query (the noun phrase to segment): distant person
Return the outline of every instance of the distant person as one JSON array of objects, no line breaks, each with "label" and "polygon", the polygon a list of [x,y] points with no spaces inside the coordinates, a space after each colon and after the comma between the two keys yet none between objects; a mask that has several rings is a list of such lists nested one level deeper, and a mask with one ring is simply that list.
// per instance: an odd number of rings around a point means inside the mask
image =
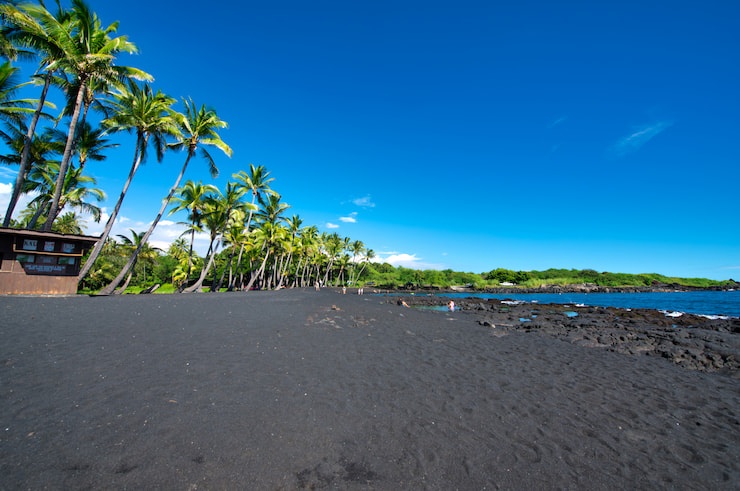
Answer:
[{"label": "distant person", "polygon": [[315,291],[320,291],[320,284],[318,280],[315,283]]},{"label": "distant person", "polygon": [[450,300],[449,304],[448,302],[448,309],[450,312],[454,312],[455,310],[455,304],[453,300]]},{"label": "distant person", "polygon": [[343,286],[342,289],[342,293],[345,294],[346,294],[346,286]]},{"label": "distant person", "polygon": [[358,287],[358,295],[363,295],[364,293],[364,288],[360,287],[359,289]]}]

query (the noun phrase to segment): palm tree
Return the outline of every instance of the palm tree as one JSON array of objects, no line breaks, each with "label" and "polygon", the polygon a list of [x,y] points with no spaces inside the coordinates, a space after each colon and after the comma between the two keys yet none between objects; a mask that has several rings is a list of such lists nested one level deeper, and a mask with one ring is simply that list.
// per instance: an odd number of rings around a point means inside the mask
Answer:
[{"label": "palm tree", "polygon": [[282,269],[276,288],[280,288],[282,286],[283,282],[287,275],[289,266],[290,266],[293,256],[294,251],[301,245],[297,240],[297,236],[300,230],[302,223],[302,219],[297,215],[293,215],[287,222],[290,235],[289,239],[287,240],[288,250],[287,258]]},{"label": "palm tree", "polygon": [[[83,175],[79,169],[72,168],[65,179],[63,185],[63,191],[60,195],[61,206],[57,209],[59,213],[67,206],[92,214],[95,221],[99,221],[101,214],[100,208],[88,202],[89,197],[101,202],[105,197],[105,193],[100,189],[87,185],[95,185],[96,181],[93,177]],[[38,204],[37,211],[27,228],[34,228],[39,217],[49,213],[51,197],[55,194],[55,187],[58,180],[59,164],[55,162],[47,162],[45,166],[32,169],[24,185],[24,192],[36,191],[40,194],[31,201]],[[57,218],[53,216],[52,221]]]},{"label": "palm tree", "polygon": [[[28,163],[25,174],[21,176],[20,182],[23,184],[28,176],[28,171],[35,167],[43,167],[51,158],[54,154],[58,154],[60,149],[59,142],[55,140],[54,131],[45,131],[34,139],[30,145]],[[8,127],[6,132],[0,132],[0,139],[11,152],[5,155],[0,155],[0,163],[10,165],[18,165],[20,161],[25,141],[25,128],[22,126],[18,127]],[[19,197],[24,189],[20,188],[18,193]]]},{"label": "palm tree", "polygon": [[184,284],[188,283],[192,267],[193,245],[196,231],[200,231],[207,203],[209,197],[219,193],[219,190],[213,185],[205,185],[200,181],[196,183],[189,179],[185,184],[176,191],[177,195],[172,198],[172,202],[176,205],[169,212],[170,215],[183,210],[187,210],[190,223],[188,230],[191,236],[189,250],[187,272]]},{"label": "palm tree", "polygon": [[[8,124],[12,127],[17,127],[22,124],[27,114],[32,114],[34,102],[32,99],[15,99],[15,94],[24,84],[17,84],[17,77],[19,69],[12,66],[10,62],[0,63],[0,120]],[[0,130],[4,138],[8,135]]]},{"label": "palm tree", "polygon": [[[199,291],[211,267],[213,266],[216,254],[222,240],[225,231],[236,223],[243,222],[245,213],[245,205],[241,200],[244,194],[244,188],[228,181],[225,193],[216,197],[211,204],[211,208],[206,215],[206,222],[211,233],[211,246],[217,240],[214,248],[209,247],[210,255],[207,260],[206,265],[201,272],[199,279],[191,286],[183,290],[186,292],[195,292]],[[215,289],[216,283],[215,278],[211,290]]]},{"label": "palm tree", "polygon": [[129,229],[131,233],[131,238],[123,235],[117,235],[121,240],[124,247],[124,250],[131,251],[139,249],[139,253],[135,259],[134,264],[131,269],[124,283],[118,291],[118,293],[123,293],[128,286],[132,278],[133,274],[134,268],[138,260],[141,260],[144,265],[144,281],[146,281],[146,266],[147,262],[150,263],[157,257],[161,249],[150,246],[144,242],[143,243],[144,232],[138,233],[132,229]]},{"label": "palm tree", "polygon": [[365,251],[361,269],[356,277],[357,281],[358,281],[365,269],[365,268],[370,261],[376,257],[376,256],[375,252],[371,249],[366,249]]},{"label": "palm tree", "polygon": [[329,235],[322,241],[324,245],[325,251],[328,257],[328,263],[324,279],[324,284],[328,284],[330,274],[334,263],[343,249],[343,244],[342,240],[336,232]]},{"label": "palm tree", "polygon": [[232,266],[237,247],[242,251],[247,242],[248,236],[245,232],[246,230],[243,223],[236,223],[227,229],[223,236],[223,242],[229,249],[229,257],[217,285],[215,286],[214,291],[219,291],[223,282],[224,277],[227,270],[229,271],[229,279],[228,283],[230,292],[235,278]]},{"label": "palm tree", "polygon": [[[188,99],[184,101],[186,110],[185,114],[177,114],[176,118],[179,126],[178,142],[172,147],[187,150],[187,155],[181,170],[174,184],[164,200],[157,216],[144,237],[144,243],[146,242],[163,215],[172,197],[178,188],[190,161],[196,155],[198,150],[206,161],[214,177],[218,174],[218,170],[212,157],[203,145],[213,145],[230,157],[232,153],[231,149],[218,135],[218,130],[227,127],[227,123],[221,120],[213,109],[208,108],[204,105],[198,110],[192,100]],[[139,246],[117,277],[108,285],[100,291],[101,295],[110,295],[131,268],[136,256],[141,249]]]},{"label": "palm tree", "polygon": [[264,252],[264,256],[261,264],[258,270],[252,274],[246,289],[250,290],[254,284],[259,279],[264,285],[264,276],[266,264],[272,252],[273,256],[278,245],[286,235],[286,229],[278,225],[268,222],[263,222],[254,234],[256,244],[259,244],[259,250]]},{"label": "palm tree", "polygon": [[115,112],[111,117],[104,120],[103,124],[110,132],[131,131],[136,131],[136,140],[133,161],[127,178],[121,191],[115,206],[109,217],[99,240],[93,248],[87,261],[78,275],[78,281],[82,280],[90,270],[97,259],[114,225],[127,192],[141,163],[145,161],[150,141],[154,145],[158,161],[162,160],[165,152],[167,135],[174,134],[177,130],[171,107],[175,100],[159,91],[154,93],[149,85],[140,86],[130,80],[126,87],[119,87],[113,99],[110,103]]},{"label": "palm tree", "polygon": [[[31,52],[24,48],[30,48],[41,57],[39,71],[45,72],[43,88],[30,123],[27,128],[23,149],[20,154],[19,169],[3,224],[4,228],[8,226],[23,187],[23,182],[29,171],[31,144],[38,121],[46,104],[46,97],[55,71],[59,69],[58,63],[67,55],[60,39],[67,30],[72,28],[69,22],[69,14],[61,9],[55,17],[47,11],[43,5],[38,6],[27,4],[21,7],[9,4],[0,4],[0,14],[5,24],[3,40],[3,50],[7,53],[27,55]],[[51,23],[45,22],[49,17],[55,20]]]},{"label": "palm tree", "polygon": [[[50,230],[58,208],[61,195],[61,186],[66,175],[73,149],[76,133],[76,128],[87,91],[95,83],[115,85],[130,79],[151,80],[151,76],[143,71],[129,67],[117,66],[113,64],[115,55],[122,52],[136,53],[136,47],[123,36],[112,38],[108,35],[116,32],[118,26],[117,21],[103,30],[99,17],[81,0],[72,0],[72,8],[70,15],[74,29],[65,31],[67,35],[60,38],[66,54],[60,61],[60,67],[77,78],[75,102],[69,125],[67,140],[61,162],[56,191],[51,202],[49,216],[43,228],[44,232]],[[45,21],[57,28],[68,27],[57,23],[56,18],[43,9],[40,13]]]},{"label": "palm tree", "polygon": [[365,247],[362,241],[357,240],[352,242],[349,246],[349,250],[352,254],[352,258],[351,262],[352,266],[350,274],[350,284],[354,284],[356,280],[356,273],[355,275],[357,264],[357,257],[365,251]]},{"label": "palm tree", "polygon": [[55,221],[53,229],[54,232],[65,234],[75,234],[79,235],[82,234],[85,227],[84,222],[74,211],[68,212],[60,216],[58,220]]},{"label": "palm tree", "polygon": [[253,213],[257,208],[255,203],[256,199],[262,202],[265,196],[277,195],[268,185],[275,179],[269,177],[270,173],[261,165],[257,166],[250,164],[250,172],[241,171],[232,175],[239,187],[243,188],[245,192],[251,193],[251,204],[248,217],[246,224],[246,228],[247,234],[250,230],[250,226]]},{"label": "palm tree", "polygon": [[[249,234],[251,230],[251,223],[254,211],[258,209],[255,201],[263,202],[264,196],[268,196],[276,194],[268,185],[275,179],[268,176],[271,174],[261,165],[257,166],[250,164],[250,172],[241,171],[232,175],[238,186],[244,188],[245,192],[251,193],[251,203],[246,206],[249,212],[245,227],[245,233]],[[246,243],[243,243],[240,249],[236,267],[237,272],[240,268],[244,250]],[[235,285],[232,281],[228,288],[229,291],[233,290]]]},{"label": "palm tree", "polygon": [[118,147],[118,143],[111,143],[109,139],[105,138],[104,128],[92,128],[88,121],[78,126],[78,135],[76,139],[75,152],[77,156],[79,165],[79,169],[81,172],[89,161],[102,162],[107,158],[104,152],[109,149]]}]

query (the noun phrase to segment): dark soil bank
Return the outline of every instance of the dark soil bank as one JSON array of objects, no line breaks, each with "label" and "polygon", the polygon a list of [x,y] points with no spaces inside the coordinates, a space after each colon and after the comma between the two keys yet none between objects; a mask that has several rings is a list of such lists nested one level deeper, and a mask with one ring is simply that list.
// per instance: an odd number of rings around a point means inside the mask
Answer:
[{"label": "dark soil bank", "polygon": [[389,303],[387,297],[342,295],[330,289],[221,294],[155,295],[94,298],[0,298],[0,489],[375,489],[379,490],[420,489],[736,489],[740,480],[740,386],[736,376],[737,324],[717,330],[682,326],[683,318],[671,319],[657,330],[676,330],[686,359],[706,357],[705,363],[687,364],[664,354],[663,337],[642,338],[661,319],[603,309],[571,319],[551,306],[538,306],[538,315],[523,328],[517,306],[487,305],[458,312],[426,312]]}]

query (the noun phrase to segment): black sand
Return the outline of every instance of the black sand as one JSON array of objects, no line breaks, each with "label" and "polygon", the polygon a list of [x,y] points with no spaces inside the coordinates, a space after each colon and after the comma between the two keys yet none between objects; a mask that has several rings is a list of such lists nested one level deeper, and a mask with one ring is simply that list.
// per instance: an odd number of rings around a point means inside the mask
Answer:
[{"label": "black sand", "polygon": [[425,312],[399,307],[378,296],[342,295],[331,289],[221,294],[51,298],[0,298],[0,489],[462,489],[737,489],[740,483],[740,381],[730,374],[689,370],[659,356],[639,356],[588,347],[551,336],[481,325],[480,317],[466,313]]}]

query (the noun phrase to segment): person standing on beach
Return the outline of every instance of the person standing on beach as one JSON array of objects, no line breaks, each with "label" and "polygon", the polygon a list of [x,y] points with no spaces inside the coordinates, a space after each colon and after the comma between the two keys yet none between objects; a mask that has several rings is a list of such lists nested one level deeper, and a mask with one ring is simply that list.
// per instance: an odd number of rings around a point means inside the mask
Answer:
[{"label": "person standing on beach", "polygon": [[450,300],[449,304],[448,302],[448,309],[450,312],[454,312],[455,310],[455,304],[453,300]]}]

